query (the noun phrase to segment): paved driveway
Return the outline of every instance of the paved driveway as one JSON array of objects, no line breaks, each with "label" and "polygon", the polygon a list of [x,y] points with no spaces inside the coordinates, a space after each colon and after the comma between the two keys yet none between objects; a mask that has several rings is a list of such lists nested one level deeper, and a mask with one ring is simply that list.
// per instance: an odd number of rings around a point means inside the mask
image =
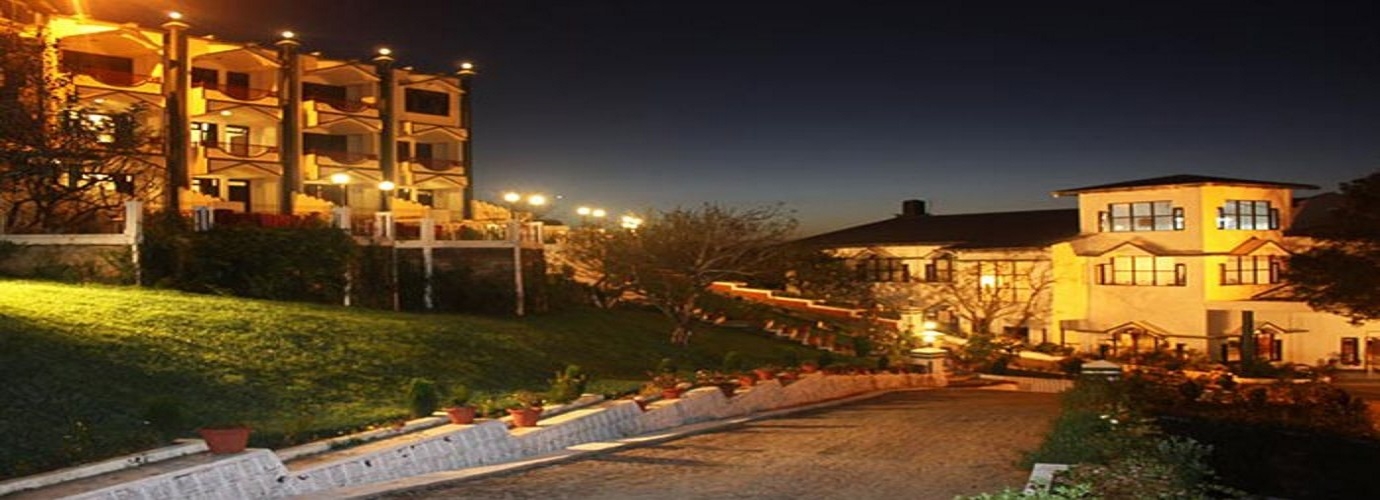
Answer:
[{"label": "paved driveway", "polygon": [[560,499],[565,498],[638,499],[712,499],[735,498],[774,499],[941,499],[1023,485],[1028,472],[1016,467],[1022,451],[1036,447],[1058,411],[1055,395],[960,389],[898,392],[855,404],[749,423],[733,430],[689,437],[652,446],[623,450],[565,464],[400,494],[396,498]]}]

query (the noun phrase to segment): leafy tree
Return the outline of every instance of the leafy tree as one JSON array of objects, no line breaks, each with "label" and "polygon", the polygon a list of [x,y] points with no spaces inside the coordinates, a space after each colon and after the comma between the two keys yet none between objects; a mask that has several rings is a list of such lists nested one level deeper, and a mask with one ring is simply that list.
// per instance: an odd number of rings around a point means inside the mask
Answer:
[{"label": "leafy tree", "polygon": [[1318,238],[1313,246],[1291,256],[1283,273],[1284,280],[1292,285],[1295,294],[1314,308],[1346,316],[1354,323],[1380,318],[1380,171],[1366,177],[1341,184],[1341,202],[1322,225],[1308,230],[1311,236]]},{"label": "leafy tree", "polygon": [[603,282],[610,292],[625,287],[674,321],[671,342],[686,346],[692,336],[699,300],[713,281],[745,280],[770,268],[769,264],[783,252],[783,243],[795,226],[795,221],[776,206],[760,207],[742,210],[707,204],[697,209],[678,209],[649,215],[641,226],[632,230],[606,230],[590,227],[577,230],[568,241],[567,253],[571,261]]},{"label": "leafy tree", "polygon": [[40,37],[0,29],[0,218],[5,232],[17,233],[94,231],[120,211],[126,200],[150,198],[159,179],[147,174],[153,166],[144,159],[150,140],[139,124],[142,106],[121,107],[111,104],[85,103],[79,100],[69,75],[48,70],[49,59]]}]

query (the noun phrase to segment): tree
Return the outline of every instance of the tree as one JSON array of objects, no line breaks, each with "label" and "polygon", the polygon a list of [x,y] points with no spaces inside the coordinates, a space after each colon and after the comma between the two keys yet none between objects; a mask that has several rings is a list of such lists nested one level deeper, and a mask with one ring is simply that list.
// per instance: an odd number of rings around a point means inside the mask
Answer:
[{"label": "tree", "polygon": [[783,251],[783,243],[796,224],[777,206],[761,207],[740,210],[707,204],[697,209],[678,209],[649,215],[640,227],[629,230],[603,230],[599,228],[582,228],[572,235],[567,251],[572,262],[609,286],[626,286],[674,322],[671,339],[674,344],[687,345],[692,335],[699,298],[708,292],[708,286],[715,281],[748,279],[766,269]]},{"label": "tree", "polygon": [[1317,239],[1314,245],[1291,256],[1281,277],[1292,286],[1294,294],[1316,309],[1346,316],[1355,324],[1380,318],[1380,171],[1366,177],[1340,184],[1341,202],[1332,212],[1324,223],[1306,231]]},{"label": "tree", "polygon": [[82,103],[74,89],[70,76],[48,67],[50,50],[42,44],[42,34],[30,36],[8,30],[0,30],[0,221],[4,232],[91,232],[120,211],[125,200],[149,198],[160,179],[148,174],[153,166],[145,160],[142,151],[149,146],[149,137],[139,126],[140,106],[119,107],[113,104]]}]

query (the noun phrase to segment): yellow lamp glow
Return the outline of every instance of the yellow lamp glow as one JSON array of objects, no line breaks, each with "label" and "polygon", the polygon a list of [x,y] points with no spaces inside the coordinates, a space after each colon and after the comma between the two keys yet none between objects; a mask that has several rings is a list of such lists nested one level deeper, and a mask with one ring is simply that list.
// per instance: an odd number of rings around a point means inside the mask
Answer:
[{"label": "yellow lamp glow", "polygon": [[350,175],[346,173],[341,172],[333,174],[329,177],[330,182],[334,184],[339,185],[348,184],[351,180]]},{"label": "yellow lamp glow", "polygon": [[385,191],[390,191],[396,188],[396,184],[391,181],[385,181],[378,183],[378,189]]},{"label": "yellow lamp glow", "polygon": [[502,195],[503,201],[510,203],[515,203],[521,200],[521,194],[514,192],[507,192]]}]

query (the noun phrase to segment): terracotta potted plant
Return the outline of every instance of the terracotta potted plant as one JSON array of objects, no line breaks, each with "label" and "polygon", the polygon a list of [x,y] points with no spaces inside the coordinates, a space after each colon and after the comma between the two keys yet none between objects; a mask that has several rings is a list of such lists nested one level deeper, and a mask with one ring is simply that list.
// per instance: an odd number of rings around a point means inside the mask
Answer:
[{"label": "terracotta potted plant", "polygon": [[539,396],[532,392],[528,391],[518,391],[514,396],[514,401],[507,410],[512,418],[514,426],[519,427],[532,427],[536,426],[542,411],[542,401]]},{"label": "terracotta potted plant", "polygon": [[450,404],[444,410],[447,414],[452,424],[461,425],[468,425],[473,424],[476,414],[476,408],[468,404],[471,394],[469,388],[463,385],[458,385],[453,389]]},{"label": "terracotta potted plant", "polygon": [[247,448],[248,442],[252,429],[246,425],[239,423],[219,423],[201,427],[197,431],[206,444],[211,454],[229,454],[242,452]]},{"label": "terracotta potted plant", "polygon": [[651,385],[660,390],[661,397],[664,399],[675,399],[679,398],[684,389],[681,385],[683,380],[674,373],[667,372],[663,372],[652,377]]}]

